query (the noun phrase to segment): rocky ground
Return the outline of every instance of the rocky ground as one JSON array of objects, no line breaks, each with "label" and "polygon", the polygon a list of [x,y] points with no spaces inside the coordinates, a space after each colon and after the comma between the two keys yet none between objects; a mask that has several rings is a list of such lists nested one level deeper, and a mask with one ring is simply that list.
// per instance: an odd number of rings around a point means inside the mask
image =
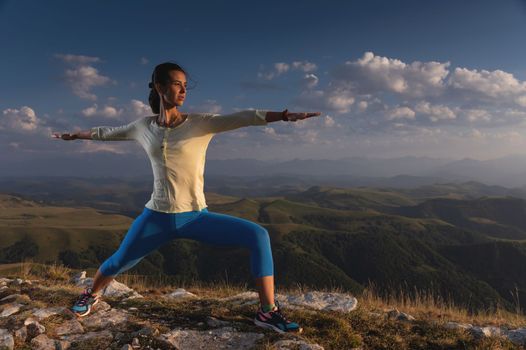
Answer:
[{"label": "rocky ground", "polygon": [[358,307],[357,299],[345,293],[312,292],[276,295],[287,316],[304,327],[304,332],[297,335],[281,334],[255,326],[252,321],[258,302],[257,293],[249,291],[226,296],[213,296],[214,292],[193,293],[181,288],[164,293],[152,291],[142,294],[114,280],[105,290],[102,299],[88,316],[79,319],[67,309],[74,301],[84,286],[91,285],[92,280],[84,272],[71,277],[70,282],[13,278],[0,278],[0,349],[219,349],[300,349],[304,350],[339,349],[514,349],[524,348],[526,341],[526,328],[511,328],[504,325],[496,326],[473,325],[445,320],[420,320],[396,309],[370,309]]}]

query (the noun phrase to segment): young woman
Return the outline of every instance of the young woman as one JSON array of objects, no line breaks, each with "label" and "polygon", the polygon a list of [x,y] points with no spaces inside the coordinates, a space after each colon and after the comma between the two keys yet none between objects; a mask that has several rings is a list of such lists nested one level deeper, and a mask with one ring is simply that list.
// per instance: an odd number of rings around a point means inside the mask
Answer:
[{"label": "young woman", "polygon": [[80,317],[87,315],[93,305],[97,303],[103,289],[119,274],[131,268],[147,255],[172,239],[187,238],[211,244],[242,246],[250,249],[251,271],[257,286],[261,303],[254,320],[256,325],[282,332],[301,332],[301,326],[285,318],[274,298],[273,262],[268,230],[253,222],[232,216],[208,211],[203,190],[203,179],[206,149],[213,136],[217,133],[252,125],[265,125],[269,122],[282,121],[294,121],[320,115],[320,113],[301,113],[275,112],[263,110],[245,110],[227,115],[204,113],[182,114],[178,108],[182,106],[187,95],[186,73],[178,64],[167,62],[155,67],[150,84],[149,103],[155,115],[138,119],[126,125],[115,127],[100,126],[76,133],[56,134],[52,136],[65,140],[86,139],[106,141],[125,140],[135,140],[142,145],[149,157],[154,175],[153,192],[142,213],[135,219],[116,252],[99,267],[91,287],[84,290],[70,309]]}]

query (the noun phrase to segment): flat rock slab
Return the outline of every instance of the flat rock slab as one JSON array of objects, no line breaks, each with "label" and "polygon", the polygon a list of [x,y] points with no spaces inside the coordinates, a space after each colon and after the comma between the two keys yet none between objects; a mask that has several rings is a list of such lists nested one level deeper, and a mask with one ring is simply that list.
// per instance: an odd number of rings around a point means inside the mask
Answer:
[{"label": "flat rock slab", "polygon": [[158,338],[169,343],[180,350],[189,350],[204,349],[208,350],[231,349],[252,349],[257,341],[265,336],[259,333],[245,332],[239,332],[230,326],[217,329],[204,331],[193,330],[175,329],[167,333],[161,334]]}]

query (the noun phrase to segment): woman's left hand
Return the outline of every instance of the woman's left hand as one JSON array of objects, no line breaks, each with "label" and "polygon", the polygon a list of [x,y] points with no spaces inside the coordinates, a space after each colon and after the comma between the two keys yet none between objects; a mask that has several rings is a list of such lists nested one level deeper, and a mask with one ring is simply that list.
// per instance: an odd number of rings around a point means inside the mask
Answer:
[{"label": "woman's left hand", "polygon": [[301,120],[306,119],[311,117],[320,116],[322,112],[313,112],[295,113],[291,113],[286,110],[285,111],[284,116],[286,120],[286,121],[290,121],[294,122],[298,120]]}]

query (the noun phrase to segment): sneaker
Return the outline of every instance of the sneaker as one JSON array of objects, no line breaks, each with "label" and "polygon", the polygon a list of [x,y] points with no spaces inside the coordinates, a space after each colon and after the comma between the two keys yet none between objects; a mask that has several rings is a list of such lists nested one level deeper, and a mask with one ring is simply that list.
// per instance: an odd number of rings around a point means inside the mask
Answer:
[{"label": "sneaker", "polygon": [[264,313],[260,307],[253,322],[260,327],[271,329],[276,331],[280,333],[291,332],[296,333],[300,333],[304,330],[296,323],[287,320],[281,311],[278,301],[275,301],[276,307],[267,313]]},{"label": "sneaker", "polygon": [[88,315],[90,312],[92,307],[99,302],[100,296],[96,294],[92,294],[92,288],[86,288],[78,298],[75,303],[70,309],[74,313],[78,316],[81,317]]}]

